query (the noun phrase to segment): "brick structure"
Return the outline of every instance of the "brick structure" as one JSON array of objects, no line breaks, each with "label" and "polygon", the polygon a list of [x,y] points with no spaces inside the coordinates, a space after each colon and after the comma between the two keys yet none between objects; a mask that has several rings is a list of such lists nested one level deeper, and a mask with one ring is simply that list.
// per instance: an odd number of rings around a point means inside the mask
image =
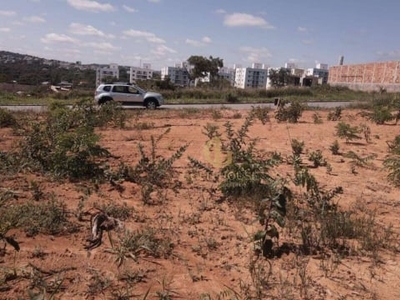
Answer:
[{"label": "brick structure", "polygon": [[389,92],[400,92],[400,61],[391,61],[389,62],[380,62],[364,64],[344,65],[333,66],[329,68],[329,72],[328,83],[333,86],[346,86],[352,89],[367,91],[377,91],[383,89]]}]

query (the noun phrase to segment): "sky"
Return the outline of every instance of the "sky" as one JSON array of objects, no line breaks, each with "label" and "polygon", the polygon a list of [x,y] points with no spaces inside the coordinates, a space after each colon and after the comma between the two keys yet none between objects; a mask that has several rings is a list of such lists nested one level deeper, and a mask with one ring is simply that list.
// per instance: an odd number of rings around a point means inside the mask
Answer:
[{"label": "sky", "polygon": [[163,67],[172,66],[186,60],[193,55],[221,57],[226,67],[233,67],[234,64],[249,67],[254,63],[261,63],[273,67],[281,67],[290,62],[301,68],[312,68],[318,63],[336,65],[343,54],[345,65],[381,61],[400,60],[400,39],[398,33],[400,26],[400,1],[394,0],[205,0],[11,0],[3,0],[0,9],[0,50],[71,62],[80,61],[84,64],[98,63],[103,64],[116,63],[120,65],[141,67],[145,63],[150,63],[153,70],[159,70]]}]

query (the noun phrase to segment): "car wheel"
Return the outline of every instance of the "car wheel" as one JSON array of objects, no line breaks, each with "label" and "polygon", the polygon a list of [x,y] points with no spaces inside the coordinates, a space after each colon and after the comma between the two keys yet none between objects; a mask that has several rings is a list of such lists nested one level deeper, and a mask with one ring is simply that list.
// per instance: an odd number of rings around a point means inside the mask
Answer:
[{"label": "car wheel", "polygon": [[146,108],[149,109],[153,110],[156,109],[157,105],[157,103],[153,100],[148,100],[146,103]]}]

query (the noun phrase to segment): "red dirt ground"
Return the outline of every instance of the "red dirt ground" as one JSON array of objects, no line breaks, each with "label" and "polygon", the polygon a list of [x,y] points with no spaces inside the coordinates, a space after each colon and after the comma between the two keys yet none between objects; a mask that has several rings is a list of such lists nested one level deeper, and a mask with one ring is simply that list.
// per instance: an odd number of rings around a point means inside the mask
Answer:
[{"label": "red dirt ground", "polygon": [[[222,133],[224,123],[230,121],[237,127],[242,125],[248,111],[226,110],[200,111],[174,110],[139,113],[122,129],[109,128],[99,131],[102,137],[100,144],[126,164],[134,165],[139,160],[138,141],[150,150],[150,136],[157,136],[168,128],[172,129],[160,142],[157,154],[168,157],[185,144],[190,144],[182,157],[174,165],[182,184],[177,193],[171,190],[164,190],[159,194],[152,193],[152,198],[158,202],[154,205],[144,205],[139,185],[127,182],[121,183],[123,190],[115,189],[109,184],[100,185],[99,190],[86,197],[83,210],[88,210],[97,203],[129,206],[134,209],[133,216],[124,222],[125,229],[132,231],[154,229],[160,239],[170,238],[174,246],[171,255],[157,258],[139,253],[135,260],[127,258],[118,268],[116,254],[110,253],[111,245],[106,233],[100,247],[87,252],[84,248],[90,229],[88,218],[80,222],[74,214],[88,184],[60,183],[38,174],[22,173],[14,177],[1,176],[1,192],[9,188],[18,194],[18,201],[26,201],[32,198],[28,183],[33,180],[38,182],[47,199],[54,198],[64,202],[71,213],[70,220],[80,227],[78,232],[61,236],[40,235],[29,237],[17,229],[7,233],[20,242],[21,250],[17,253],[8,245],[0,260],[0,299],[30,299],[28,291],[45,294],[42,299],[147,299],[188,299],[400,299],[400,257],[397,251],[381,251],[378,260],[367,253],[339,258],[314,255],[304,256],[290,252],[278,258],[256,260],[251,239],[252,234],[261,228],[251,210],[243,206],[222,202],[220,192],[210,189],[217,186],[199,177],[188,178],[188,155],[204,162],[209,159],[204,149],[207,138],[203,133],[206,123],[218,125]],[[348,209],[356,206],[375,211],[378,224],[392,224],[395,233],[399,235],[400,190],[387,182],[387,171],[382,168],[382,162],[388,154],[387,142],[400,133],[400,125],[376,125],[363,119],[356,110],[344,110],[342,120],[353,125],[367,124],[371,130],[371,142],[346,143],[334,135],[337,122],[327,121],[328,111],[319,111],[323,124],[313,124],[313,111],[305,111],[298,124],[278,123],[273,117],[264,126],[258,119],[250,129],[250,136],[258,139],[257,148],[267,151],[279,151],[284,158],[291,153],[291,139],[305,141],[306,153],[319,149],[333,169],[328,173],[325,167],[310,169],[322,186],[328,189],[341,185],[345,192],[337,199],[341,208]],[[356,167],[356,173],[351,172],[350,159],[332,154],[329,147],[335,140],[339,141],[342,153],[352,150],[360,156],[376,154],[370,168]],[[1,151],[10,149],[18,138],[11,129],[3,128],[0,132]],[[293,168],[284,163],[275,171],[284,177]],[[295,242],[288,233],[283,233],[279,243]],[[138,122],[153,124],[150,129],[138,130]],[[111,231],[111,236],[115,244],[121,232]],[[258,288],[270,296],[255,297]],[[294,188],[294,192],[301,193],[300,188]],[[116,167],[119,161],[115,159],[113,163]],[[305,153],[303,161],[308,162]]]}]

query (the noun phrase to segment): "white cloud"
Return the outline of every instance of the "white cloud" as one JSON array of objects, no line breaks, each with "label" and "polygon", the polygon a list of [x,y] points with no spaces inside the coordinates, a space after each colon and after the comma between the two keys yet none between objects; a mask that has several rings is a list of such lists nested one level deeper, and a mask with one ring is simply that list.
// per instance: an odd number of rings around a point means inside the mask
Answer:
[{"label": "white cloud", "polygon": [[204,45],[204,43],[202,43],[202,42],[190,39],[186,39],[185,42],[186,44],[196,47],[200,47]]},{"label": "white cloud", "polygon": [[250,62],[260,62],[260,63],[264,62],[272,57],[272,55],[268,49],[264,47],[260,48],[247,47],[245,46],[240,48],[240,52],[244,53],[246,55],[246,59]]},{"label": "white cloud", "polygon": [[299,26],[297,29],[299,32],[307,32],[308,31],[307,28]]},{"label": "white cloud", "polygon": [[166,41],[158,37],[153,33],[144,31],[140,31],[131,29],[123,32],[124,35],[128,37],[141,38],[142,38],[152,43],[157,43],[162,44]]},{"label": "white cloud", "polygon": [[267,29],[274,29],[275,27],[270,24],[264,19],[260,17],[254,16],[249,14],[241,13],[232,13],[234,14],[226,15],[224,20],[224,24],[229,27],[259,27]]},{"label": "white cloud", "polygon": [[203,37],[201,41],[199,41],[191,39],[186,39],[185,42],[187,44],[196,47],[201,47],[206,45],[207,44],[211,43],[212,41],[209,37],[205,36],[206,37]]},{"label": "white cloud", "polygon": [[312,40],[302,40],[302,43],[306,45],[309,45],[314,44],[314,41]]},{"label": "white cloud", "polygon": [[29,17],[26,17],[22,19],[26,22],[35,23],[45,23],[46,21],[46,20],[38,16],[33,16]]},{"label": "white cloud", "polygon": [[90,25],[86,25],[78,23],[71,23],[69,26],[69,32],[73,34],[79,35],[83,35],[96,36],[104,37],[105,35],[103,32]]},{"label": "white cloud", "polygon": [[46,34],[44,38],[41,38],[41,42],[48,44],[51,43],[76,43],[79,41],[75,39],[63,34],[49,33],[50,34]]},{"label": "white cloud", "polygon": [[14,11],[6,11],[0,10],[0,16],[4,16],[8,17],[15,16],[16,14],[16,12]]},{"label": "white cloud", "polygon": [[0,27],[0,32],[9,32],[12,30],[10,28],[2,27]]},{"label": "white cloud", "polygon": [[79,10],[87,11],[92,12],[105,12],[114,11],[115,9],[111,4],[107,3],[100,3],[96,1],[86,0],[67,0],[70,5],[76,9]]},{"label": "white cloud", "polygon": [[85,46],[89,47],[102,51],[111,51],[121,49],[117,47],[116,47],[111,44],[106,42],[98,43],[97,42],[95,43],[91,42],[93,43],[86,43]]},{"label": "white cloud", "polygon": [[223,9],[217,9],[215,12],[215,13],[220,14],[226,14],[226,11]]},{"label": "white cloud", "polygon": [[160,3],[160,0],[148,0],[148,2],[155,3]]},{"label": "white cloud", "polygon": [[130,7],[126,5],[124,5],[122,6],[125,11],[132,13],[136,12],[139,11],[134,8]]},{"label": "white cloud", "polygon": [[392,50],[390,51],[386,51],[388,52],[383,51],[379,51],[376,53],[378,56],[390,58],[392,59],[395,58],[397,59],[400,58],[400,50]]},{"label": "white cloud", "polygon": [[175,53],[177,52],[175,50],[168,47],[164,45],[160,45],[155,48],[156,49],[151,50],[151,53],[157,56],[158,57],[162,57],[168,54]]},{"label": "white cloud", "polygon": [[211,38],[210,38],[207,36],[206,36],[202,38],[202,41],[205,43],[211,43],[212,42]]}]

